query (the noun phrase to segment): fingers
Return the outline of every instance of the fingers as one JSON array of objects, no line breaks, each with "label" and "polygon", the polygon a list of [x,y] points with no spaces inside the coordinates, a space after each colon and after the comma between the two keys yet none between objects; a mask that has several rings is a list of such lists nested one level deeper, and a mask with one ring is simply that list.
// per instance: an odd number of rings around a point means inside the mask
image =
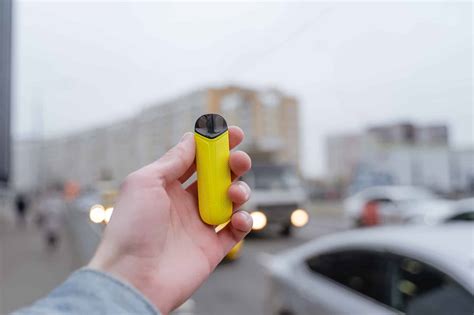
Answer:
[{"label": "fingers", "polygon": [[[228,128],[229,134],[229,148],[232,149],[234,148],[242,142],[244,138],[244,132],[239,127],[235,126],[231,126]],[[180,175],[179,181],[182,183],[186,182],[194,173],[196,169],[196,166],[194,162],[185,173],[181,176]]]},{"label": "fingers", "polygon": [[243,141],[244,137],[244,133],[242,129],[236,126],[231,126],[228,128],[229,134],[229,145],[230,149],[232,149],[238,145]]},{"label": "fingers", "polygon": [[159,159],[151,164],[150,165],[150,170],[163,179],[168,183],[174,180],[176,180],[183,176],[192,165],[195,157],[195,145],[193,133],[189,132],[184,134],[179,143],[172,148]]},{"label": "fingers", "polygon": [[222,230],[217,233],[218,240],[223,252],[223,256],[227,254],[231,249],[249,233],[252,227],[253,222],[251,216],[247,212],[243,211],[236,211],[233,215],[229,224]]},{"label": "fingers", "polygon": [[248,154],[242,151],[235,151],[237,152],[232,152],[229,159],[229,164],[232,174],[232,180],[233,180],[245,174],[251,167],[251,160]]},{"label": "fingers", "polygon": [[230,199],[233,203],[234,204],[233,209],[236,210],[240,208],[242,204],[243,204],[248,201],[250,197],[251,191],[250,187],[244,182],[240,181],[237,181],[231,185],[228,191],[228,195]]},{"label": "fingers", "polygon": [[[240,151],[234,151],[236,152],[231,152],[229,160],[229,165],[231,170],[232,180],[238,178],[246,173],[251,167],[251,160],[247,153]],[[186,190],[190,193],[197,197],[197,181],[193,182]]]}]

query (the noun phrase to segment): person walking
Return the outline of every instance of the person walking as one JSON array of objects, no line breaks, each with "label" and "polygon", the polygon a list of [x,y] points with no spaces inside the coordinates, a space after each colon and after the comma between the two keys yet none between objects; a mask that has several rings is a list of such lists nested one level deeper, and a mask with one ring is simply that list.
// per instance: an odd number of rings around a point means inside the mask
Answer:
[{"label": "person walking", "polygon": [[40,227],[43,233],[46,246],[48,250],[55,250],[59,245],[64,222],[64,212],[65,204],[60,191],[56,188],[52,188],[51,190],[43,194],[39,202],[37,211],[41,222]]},{"label": "person walking", "polygon": [[22,226],[22,227],[26,225],[26,218],[29,204],[26,195],[22,193],[18,193],[15,198],[15,205],[17,221],[18,226]]}]

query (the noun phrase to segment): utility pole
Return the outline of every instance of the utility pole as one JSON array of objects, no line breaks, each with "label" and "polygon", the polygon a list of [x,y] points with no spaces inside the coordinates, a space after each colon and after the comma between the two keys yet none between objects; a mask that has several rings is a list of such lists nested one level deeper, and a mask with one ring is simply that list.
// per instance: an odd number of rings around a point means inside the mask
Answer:
[{"label": "utility pole", "polygon": [[12,39],[12,0],[1,0],[0,3],[0,84],[0,187],[6,187],[10,184],[11,176],[11,124],[10,120],[11,104],[11,83]]}]

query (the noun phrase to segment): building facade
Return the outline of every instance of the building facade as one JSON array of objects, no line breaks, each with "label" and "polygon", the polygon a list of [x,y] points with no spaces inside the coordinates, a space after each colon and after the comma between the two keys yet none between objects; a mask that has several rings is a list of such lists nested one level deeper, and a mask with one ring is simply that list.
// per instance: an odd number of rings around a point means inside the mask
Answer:
[{"label": "building facade", "polygon": [[[229,125],[238,125],[245,131],[246,137],[240,148],[249,152],[254,160],[267,162],[286,163],[299,167],[298,128],[298,105],[296,100],[276,90],[259,91],[234,86],[200,90],[143,110],[134,117],[108,125],[67,136],[43,141],[20,141],[15,144],[15,186],[30,190],[42,186],[69,181],[77,182],[82,186],[92,186],[101,180],[111,180],[119,182],[130,172],[157,159],[176,143],[186,131],[193,131],[196,119],[203,114],[211,112],[223,114]],[[22,172],[24,163],[35,169],[28,172]],[[34,152],[34,161],[24,156],[28,152]],[[35,178],[27,174],[37,174]]]},{"label": "building facade", "polygon": [[[424,186],[441,193],[450,193],[456,190],[468,190],[468,157],[461,157],[460,153],[453,151],[449,145],[449,134],[447,126],[439,125],[418,126],[410,123],[395,124],[371,127],[359,134],[330,136],[327,140],[327,155],[328,179],[332,182],[343,183],[351,193],[369,186],[389,184]],[[463,174],[459,176],[455,174],[453,170]]]}]

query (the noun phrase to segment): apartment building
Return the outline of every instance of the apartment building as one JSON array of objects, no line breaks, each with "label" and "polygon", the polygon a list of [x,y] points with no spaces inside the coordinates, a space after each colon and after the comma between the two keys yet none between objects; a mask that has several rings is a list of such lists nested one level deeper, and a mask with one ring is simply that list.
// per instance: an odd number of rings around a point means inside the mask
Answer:
[{"label": "apartment building", "polygon": [[178,141],[184,132],[193,130],[195,121],[200,115],[211,112],[223,114],[229,125],[238,125],[246,132],[246,138],[241,148],[249,152],[255,160],[271,161],[292,164],[299,167],[299,142],[298,103],[293,97],[288,96],[277,90],[268,90],[262,91],[232,86],[220,88],[212,88],[196,91],[150,107],[143,110],[133,117],[104,126],[59,138],[35,142],[35,160],[30,166],[37,169],[32,173],[38,174],[37,178],[20,171],[26,160],[23,153],[28,151],[29,143],[20,141],[15,144],[16,183],[26,189],[57,182],[75,181],[84,186],[90,186],[103,179],[120,181],[130,172],[158,158]]},{"label": "apartment building", "polygon": [[[424,186],[439,192],[448,193],[456,189],[466,190],[468,178],[458,182],[458,188],[454,187],[456,179],[453,169],[462,169],[457,172],[464,174],[469,171],[465,166],[468,157],[457,157],[458,153],[449,147],[449,131],[447,126],[438,124],[419,126],[409,123],[401,123],[397,124],[385,125],[371,127],[358,134],[336,135],[327,138],[327,176],[329,181],[347,186],[350,192],[356,191],[368,186],[382,184],[417,185]],[[465,177],[470,175],[461,175]]]}]

